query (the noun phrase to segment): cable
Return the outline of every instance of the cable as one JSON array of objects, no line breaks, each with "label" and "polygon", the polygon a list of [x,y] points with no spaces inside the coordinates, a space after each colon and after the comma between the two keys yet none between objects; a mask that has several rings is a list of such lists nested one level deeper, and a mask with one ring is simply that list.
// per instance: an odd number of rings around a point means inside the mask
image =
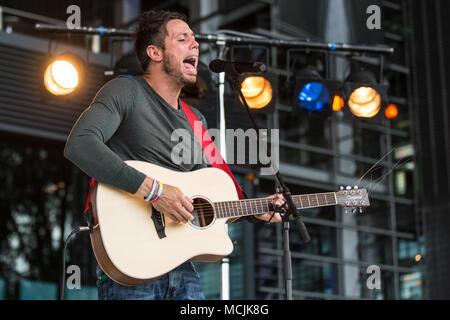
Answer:
[{"label": "cable", "polygon": [[63,250],[62,265],[63,266],[62,271],[63,272],[62,277],[61,283],[60,300],[64,300],[65,283],[66,267],[66,259],[65,261],[66,256],[66,252],[67,246],[71,237],[80,232],[88,231],[92,230],[88,227],[84,226],[80,226],[72,231],[66,239],[65,242]]}]

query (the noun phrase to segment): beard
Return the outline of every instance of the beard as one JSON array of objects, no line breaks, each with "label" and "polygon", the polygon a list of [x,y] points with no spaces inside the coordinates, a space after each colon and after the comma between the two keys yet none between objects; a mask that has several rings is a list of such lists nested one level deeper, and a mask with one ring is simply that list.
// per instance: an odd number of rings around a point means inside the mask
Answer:
[{"label": "beard", "polygon": [[196,76],[191,78],[187,78],[177,66],[175,61],[177,60],[169,53],[170,52],[164,51],[163,69],[167,74],[171,76],[183,86],[188,85],[194,85],[196,82]]}]

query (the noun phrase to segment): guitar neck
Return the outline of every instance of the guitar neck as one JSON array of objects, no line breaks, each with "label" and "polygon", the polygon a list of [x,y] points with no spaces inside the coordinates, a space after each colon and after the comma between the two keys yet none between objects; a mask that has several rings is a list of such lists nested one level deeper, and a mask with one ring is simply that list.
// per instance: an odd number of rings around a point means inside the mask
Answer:
[{"label": "guitar neck", "polygon": [[[253,215],[257,214],[266,213],[271,211],[269,206],[272,201],[270,198],[259,198],[255,199],[248,199],[233,201],[214,202],[213,204],[218,218],[229,218]],[[294,202],[297,208],[300,209],[314,208],[318,207],[335,205],[337,204],[336,195],[333,191],[328,193],[322,193],[292,196]]]}]

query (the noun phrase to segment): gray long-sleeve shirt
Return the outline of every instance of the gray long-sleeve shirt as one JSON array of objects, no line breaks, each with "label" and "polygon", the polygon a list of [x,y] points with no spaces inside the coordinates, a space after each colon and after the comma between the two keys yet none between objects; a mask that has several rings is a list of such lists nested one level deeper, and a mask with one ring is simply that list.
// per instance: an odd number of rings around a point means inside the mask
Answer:
[{"label": "gray long-sleeve shirt", "polygon": [[[100,89],[90,105],[80,116],[71,131],[64,150],[65,157],[71,161],[89,176],[100,182],[112,185],[131,193],[135,193],[145,178],[144,174],[126,164],[124,160],[138,160],[145,161],[177,171],[190,171],[206,167],[208,163],[181,107],[177,110],[172,107],[160,96],[153,89],[140,75],[135,77],[121,77],[111,80]],[[173,161],[174,150],[180,150],[180,142],[183,149],[191,147],[192,161]],[[206,119],[197,109],[190,107],[193,111],[206,128]],[[187,135],[173,134],[176,129],[178,133],[190,133]],[[199,161],[198,149],[201,153]]]}]

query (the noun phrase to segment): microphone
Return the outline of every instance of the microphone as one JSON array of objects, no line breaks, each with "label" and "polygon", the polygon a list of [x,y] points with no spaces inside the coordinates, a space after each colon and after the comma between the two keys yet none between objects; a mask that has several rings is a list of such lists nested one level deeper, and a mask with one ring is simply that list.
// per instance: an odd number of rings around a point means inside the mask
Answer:
[{"label": "microphone", "polygon": [[237,62],[225,61],[218,59],[210,61],[209,68],[212,72],[219,73],[223,72],[232,73],[234,72],[233,67],[239,74],[246,73],[257,73],[266,71],[266,67],[263,63],[257,62],[250,63],[242,62]]}]

